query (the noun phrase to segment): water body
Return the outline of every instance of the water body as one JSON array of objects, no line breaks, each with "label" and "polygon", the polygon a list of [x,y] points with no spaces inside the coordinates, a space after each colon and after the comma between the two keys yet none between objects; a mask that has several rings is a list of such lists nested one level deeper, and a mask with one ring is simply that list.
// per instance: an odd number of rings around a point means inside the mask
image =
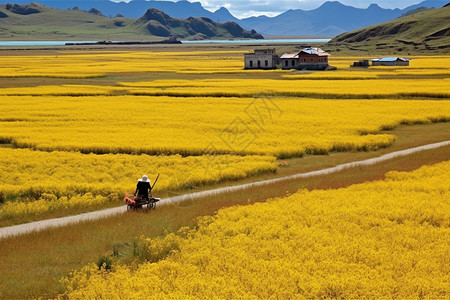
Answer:
[{"label": "water body", "polygon": [[327,43],[331,39],[263,39],[261,40],[211,40],[189,41],[182,41],[183,44],[276,44],[291,43],[295,44],[316,43]]},{"label": "water body", "polygon": [[[277,44],[288,43],[297,44],[320,43],[326,43],[331,39],[265,39],[263,40],[210,40],[188,41],[182,41],[183,44]],[[97,41],[0,41],[0,46],[63,46],[67,43],[97,43]]]},{"label": "water body", "polygon": [[[64,45],[67,43],[75,42],[73,41],[0,41],[0,46],[59,46]],[[81,41],[84,43],[95,43],[98,41]]]}]

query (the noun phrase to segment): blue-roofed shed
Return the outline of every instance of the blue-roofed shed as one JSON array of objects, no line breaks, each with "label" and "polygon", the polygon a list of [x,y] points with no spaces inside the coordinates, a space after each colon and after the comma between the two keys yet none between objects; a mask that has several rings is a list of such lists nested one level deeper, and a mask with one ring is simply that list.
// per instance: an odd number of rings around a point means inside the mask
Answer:
[{"label": "blue-roofed shed", "polygon": [[409,58],[391,57],[382,57],[384,58],[376,59],[372,59],[372,65],[375,66],[409,66],[409,62],[410,60]]}]

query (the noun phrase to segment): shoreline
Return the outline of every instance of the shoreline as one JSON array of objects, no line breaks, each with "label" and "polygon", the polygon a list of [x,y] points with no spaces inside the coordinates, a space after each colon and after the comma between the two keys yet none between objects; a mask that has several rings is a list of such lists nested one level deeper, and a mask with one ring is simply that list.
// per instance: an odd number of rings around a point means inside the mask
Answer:
[{"label": "shoreline", "polygon": [[89,46],[96,45],[147,45],[168,44],[182,44],[182,42],[178,40],[174,40],[170,39],[169,40],[157,41],[141,42],[143,41],[108,41],[86,42],[67,42],[63,45],[68,46],[81,46],[85,45]]}]

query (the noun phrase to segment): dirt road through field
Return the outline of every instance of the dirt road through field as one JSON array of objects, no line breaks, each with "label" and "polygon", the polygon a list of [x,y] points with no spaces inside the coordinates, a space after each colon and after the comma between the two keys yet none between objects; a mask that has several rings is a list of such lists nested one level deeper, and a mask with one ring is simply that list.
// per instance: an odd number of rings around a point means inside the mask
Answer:
[{"label": "dirt road through field", "polygon": [[[351,162],[324,169],[277,178],[249,183],[220,188],[198,192],[162,199],[157,206],[174,204],[185,201],[227,193],[236,192],[255,187],[260,187],[284,181],[299,179],[315,176],[325,175],[338,172],[346,169],[377,164],[395,158],[412,154],[418,152],[437,148],[450,145],[450,141],[444,141],[442,142],[430,144],[390,153],[374,158]],[[124,206],[97,211],[66,217],[45,220],[18,225],[0,228],[0,239],[18,235],[26,234],[35,231],[44,230],[50,228],[63,226],[71,224],[105,218],[118,214],[126,212],[126,206]]]}]

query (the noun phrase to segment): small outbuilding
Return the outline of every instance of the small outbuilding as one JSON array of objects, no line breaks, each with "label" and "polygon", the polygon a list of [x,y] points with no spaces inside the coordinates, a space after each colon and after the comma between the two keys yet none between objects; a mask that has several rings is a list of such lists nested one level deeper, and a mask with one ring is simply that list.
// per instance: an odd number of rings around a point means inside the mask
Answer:
[{"label": "small outbuilding", "polygon": [[324,70],[329,66],[328,61],[328,57],[330,54],[319,48],[303,48],[300,52],[284,54],[280,57],[282,69],[296,69],[319,70]]},{"label": "small outbuilding", "polygon": [[382,57],[384,58],[376,59],[372,59],[372,66],[409,66],[409,61],[411,60],[407,58],[393,57]]},{"label": "small outbuilding", "polygon": [[275,49],[255,49],[253,53],[248,53],[244,54],[245,69],[275,69],[278,63],[278,56],[275,52]]},{"label": "small outbuilding", "polygon": [[369,60],[365,59],[366,60],[360,60],[356,62],[352,63],[354,64],[350,66],[352,67],[365,67],[365,68],[369,67]]}]

